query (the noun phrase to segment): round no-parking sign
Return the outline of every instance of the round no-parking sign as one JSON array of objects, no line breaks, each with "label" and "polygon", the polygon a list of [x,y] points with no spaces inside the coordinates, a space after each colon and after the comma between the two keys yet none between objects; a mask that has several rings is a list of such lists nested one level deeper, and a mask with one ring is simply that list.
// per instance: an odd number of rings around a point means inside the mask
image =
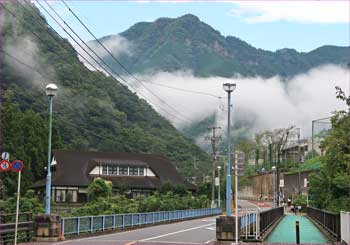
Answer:
[{"label": "round no-parking sign", "polygon": [[12,170],[14,172],[19,172],[23,169],[24,165],[23,167],[23,162],[19,160],[13,160],[11,164]]},{"label": "round no-parking sign", "polygon": [[0,171],[2,172],[6,172],[10,170],[11,168],[11,163],[7,160],[3,160],[1,161],[0,162]]}]

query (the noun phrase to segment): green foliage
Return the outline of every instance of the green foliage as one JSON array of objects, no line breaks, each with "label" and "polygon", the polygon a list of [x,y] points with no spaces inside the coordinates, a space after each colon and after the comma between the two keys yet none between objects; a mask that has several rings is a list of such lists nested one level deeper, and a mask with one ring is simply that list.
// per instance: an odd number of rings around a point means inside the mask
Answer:
[{"label": "green foliage", "polygon": [[160,194],[164,194],[170,192],[174,193],[175,194],[182,195],[182,196],[187,194],[187,188],[183,185],[173,185],[171,182],[167,181],[163,183],[160,188],[159,191]]},{"label": "green foliage", "polygon": [[[47,163],[47,148],[48,100],[44,91],[45,83],[55,82],[59,86],[58,95],[54,98],[53,127],[53,149],[62,148],[66,149],[131,152],[165,155],[176,164],[180,173],[187,177],[198,176],[206,172],[209,167],[209,156],[190,139],[185,137],[162,116],[157,113],[145,100],[141,99],[124,85],[97,71],[90,71],[80,62],[76,53],[68,41],[60,38],[46,25],[45,19],[41,17],[39,11],[33,5],[24,3],[25,8],[18,4],[3,3],[16,14],[16,20],[4,9],[4,26],[1,30],[5,51],[11,45],[17,45],[23,40],[27,40],[34,47],[30,49],[19,45],[21,51],[29,60],[33,60],[33,64],[27,64],[34,66],[42,73],[44,77],[11,59],[5,55],[2,64],[2,83],[4,94],[11,94],[4,104],[2,122],[4,137],[4,145],[3,149],[10,152],[11,156],[24,160],[25,164],[24,178],[25,186],[29,186],[36,180],[42,179],[45,174],[44,167]],[[9,193],[13,193],[15,179],[11,174],[7,174],[4,181]],[[199,169],[195,171],[192,166],[193,155],[201,162]],[[33,35],[31,31],[37,34],[40,39]],[[49,33],[57,37],[52,38]]]},{"label": "green foliage", "polygon": [[90,201],[94,201],[100,198],[106,198],[111,197],[112,193],[112,182],[108,181],[105,180],[99,177],[93,180],[88,187],[88,196]]},{"label": "green foliage", "polygon": [[[308,160],[303,163],[300,164],[300,171],[316,170],[320,170],[321,168],[322,163],[321,161],[321,157],[315,157]],[[298,163],[297,163],[289,170],[292,172],[298,172]]]},{"label": "green foliage", "polygon": [[332,119],[332,129],[322,145],[326,153],[320,158],[321,162],[321,169],[319,173],[312,176],[310,180],[310,199],[315,206],[321,208],[333,211],[337,211],[341,210],[346,211],[350,211],[350,140],[350,115],[344,112],[338,112]]},{"label": "green foliage", "polygon": [[303,213],[305,210],[306,212],[307,203],[307,199],[306,195],[299,195],[295,197],[293,201],[293,205],[296,207],[300,205],[302,208]]},{"label": "green foliage", "polygon": [[72,216],[81,216],[98,215],[107,214],[130,213],[147,212],[162,211],[166,211],[188,209],[196,209],[208,207],[210,202],[206,196],[195,197],[188,193],[185,195],[179,195],[172,192],[168,192],[163,195],[157,192],[152,195],[146,197],[144,196],[140,196],[136,198],[129,199],[122,195],[120,195],[110,198],[104,198],[100,197],[94,201],[88,203],[81,207],[74,209],[71,214],[62,214],[65,216],[71,215]]},{"label": "green foliage", "polygon": [[[24,196],[20,196],[19,207],[19,211],[22,212],[32,212],[34,216],[35,215],[44,212],[44,208],[43,204],[38,198],[34,197],[34,193],[32,190],[28,190]],[[16,211],[17,196],[15,194],[15,196],[1,200],[0,201],[0,213],[15,213]]]},{"label": "green foliage", "polygon": [[[4,102],[2,108],[2,116],[1,121],[3,129],[3,150],[10,153],[11,160],[16,159],[22,160],[24,163],[24,168],[22,172],[21,190],[23,194],[31,185],[34,181],[45,177],[46,173],[43,167],[47,166],[48,127],[48,122],[39,114],[30,109],[23,111],[20,109],[19,105],[13,102],[13,93],[11,90],[7,90],[4,97]],[[11,171],[0,174],[5,187],[5,196],[9,196],[16,192],[17,188],[17,174]],[[52,143],[54,148],[60,148],[62,145],[61,140],[56,125],[53,129],[53,139]]]}]

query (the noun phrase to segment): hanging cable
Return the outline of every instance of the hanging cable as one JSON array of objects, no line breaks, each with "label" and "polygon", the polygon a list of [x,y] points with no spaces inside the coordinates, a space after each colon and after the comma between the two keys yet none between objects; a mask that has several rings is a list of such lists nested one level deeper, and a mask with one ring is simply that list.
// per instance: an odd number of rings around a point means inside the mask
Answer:
[{"label": "hanging cable", "polygon": [[[58,22],[56,18],[52,16],[48,10],[37,0],[36,1],[45,12],[55,21],[70,38],[96,63],[100,66],[101,69],[111,76],[111,78],[114,78],[114,75],[108,70],[89,53],[64,27]],[[159,105],[155,106],[156,103],[152,103],[150,99],[149,99],[144,95],[140,92],[138,92],[141,96],[145,98],[152,106],[159,109],[174,118],[176,118],[180,120],[181,121],[185,121],[186,123],[190,122],[190,120],[182,116],[180,117],[181,114],[178,116],[179,111],[177,114],[173,114],[166,110],[160,106]],[[126,83],[126,85],[131,87],[136,91],[138,91],[133,85],[128,83],[125,79],[118,74],[117,75],[120,79]],[[48,6],[51,8],[50,4]],[[49,4],[46,2],[45,0],[46,4]],[[110,66],[109,69],[111,69]],[[105,64],[108,66],[106,63]],[[164,101],[163,102],[166,104]]]}]

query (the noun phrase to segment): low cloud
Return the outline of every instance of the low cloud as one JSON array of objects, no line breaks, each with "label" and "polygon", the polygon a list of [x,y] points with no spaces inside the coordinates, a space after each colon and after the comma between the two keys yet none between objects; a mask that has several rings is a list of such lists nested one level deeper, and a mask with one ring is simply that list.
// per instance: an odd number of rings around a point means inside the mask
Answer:
[{"label": "low cloud", "polygon": [[281,21],[304,23],[321,23],[326,24],[349,23],[349,5],[348,1],[239,1],[233,3],[237,6],[230,11],[231,15],[241,18],[245,23],[261,23]]},{"label": "low cloud", "polygon": [[[183,119],[184,116],[192,122],[198,122],[211,115],[216,114],[216,123],[225,129],[227,118],[227,96],[221,87],[224,82],[233,82],[237,83],[237,88],[232,94],[232,116],[234,123],[241,122],[247,122],[247,128],[251,128],[251,134],[264,130],[286,127],[293,125],[301,128],[303,135],[311,135],[311,120],[330,116],[333,111],[345,108],[345,103],[335,98],[335,86],[341,86],[347,93],[349,74],[349,70],[338,66],[328,65],[313,69],[306,73],[298,75],[287,81],[277,76],[269,79],[258,77],[248,78],[237,76],[230,78],[217,77],[203,78],[194,77],[190,72],[178,72],[172,73],[162,72],[151,75],[138,75],[139,79],[155,83],[172,86],[184,89],[204,92],[223,97],[222,99],[178,91],[152,84],[144,84],[151,90],[176,109],[177,113],[163,103],[142,86],[135,82],[132,86],[137,86],[136,92],[141,93],[154,104],[159,113],[165,116],[179,128],[189,126],[189,122]],[[158,107],[163,108],[172,114],[166,113]]]},{"label": "low cloud", "polygon": [[[119,35],[115,35],[105,38],[104,40],[100,40],[106,48],[108,50],[117,58],[123,55],[131,56],[133,54],[132,49],[132,44],[125,38]],[[90,48],[99,56],[105,60],[106,57],[111,58],[107,52],[97,41],[91,41],[87,43]],[[92,58],[88,56],[82,48],[75,44],[74,47],[78,53],[82,54],[85,58],[97,68],[99,68],[99,66]],[[101,63],[99,59],[84,45],[82,43],[82,47],[88,51],[99,63]],[[91,70],[95,69],[85,62],[79,55],[79,59]],[[98,70],[103,71],[103,68]],[[114,62],[112,66],[115,66]]]},{"label": "low cloud", "polygon": [[4,58],[6,63],[15,71],[15,73],[23,78],[23,81],[37,88],[43,89],[45,85],[54,81],[55,81],[56,74],[54,68],[47,64],[43,64],[40,60],[41,60],[39,50],[36,42],[29,36],[22,36],[19,38],[9,38],[4,44],[4,50],[8,55],[5,54]]}]

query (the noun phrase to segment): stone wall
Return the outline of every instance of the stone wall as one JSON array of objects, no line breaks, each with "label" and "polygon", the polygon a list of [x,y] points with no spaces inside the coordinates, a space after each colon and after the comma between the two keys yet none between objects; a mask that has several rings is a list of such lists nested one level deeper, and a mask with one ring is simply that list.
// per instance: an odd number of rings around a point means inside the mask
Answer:
[{"label": "stone wall", "polygon": [[273,198],[273,186],[272,188],[273,182],[273,174],[271,173],[266,173],[254,176],[253,176],[249,178],[249,185],[239,187],[239,196],[242,197],[259,198],[261,195],[263,199],[267,199],[272,200]]},{"label": "stone wall", "polygon": [[[261,195],[263,199],[273,200],[273,175],[270,171],[270,173],[266,173],[254,176],[249,177],[249,184],[245,186],[239,186],[239,196],[245,198],[243,197],[252,198],[259,198]],[[284,195],[285,199],[292,199],[292,195],[293,196],[298,194],[299,178],[299,173],[288,173],[280,172],[280,178],[281,182],[284,182],[284,186],[279,189]],[[310,174],[318,172],[314,170],[309,171],[305,171],[300,173],[300,181],[301,193],[307,193],[308,187],[304,185],[305,181],[309,183]]]}]

